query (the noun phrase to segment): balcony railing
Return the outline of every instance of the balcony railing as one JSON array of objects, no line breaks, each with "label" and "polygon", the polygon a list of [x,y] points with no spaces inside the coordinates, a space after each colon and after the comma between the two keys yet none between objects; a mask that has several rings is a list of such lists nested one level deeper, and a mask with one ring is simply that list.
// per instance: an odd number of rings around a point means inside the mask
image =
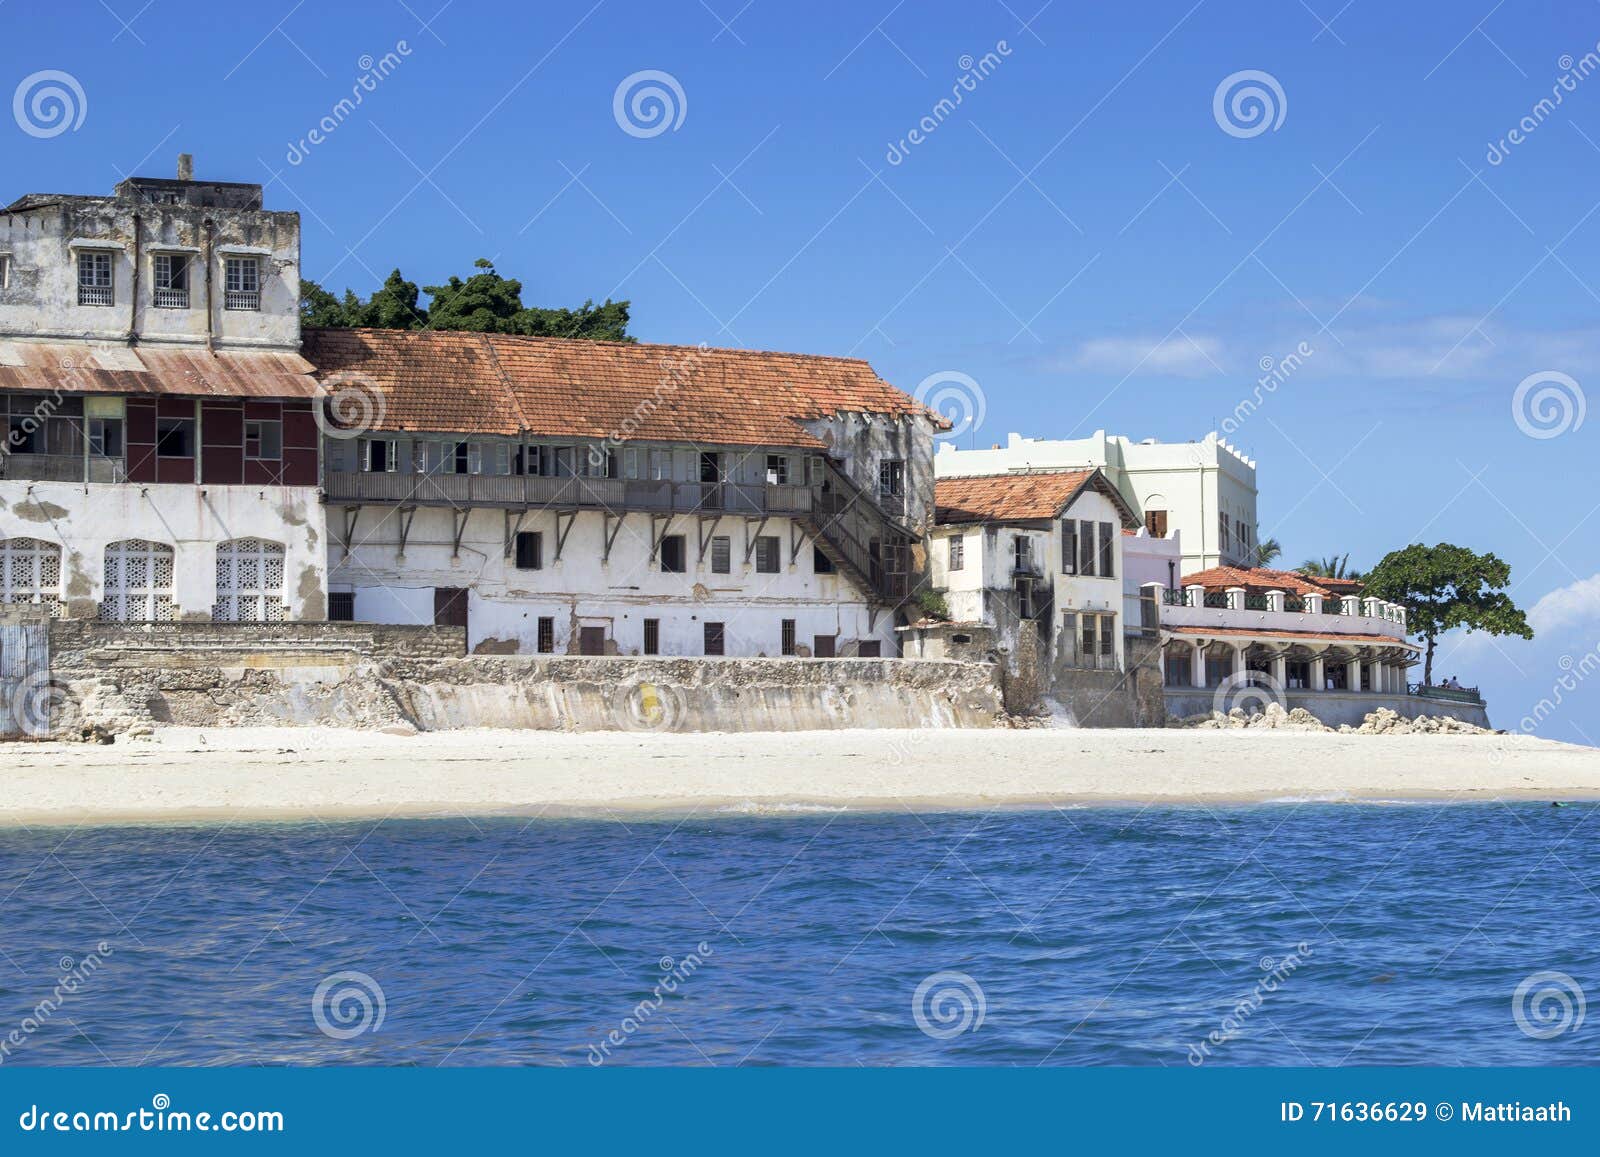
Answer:
[{"label": "balcony railing", "polygon": [[224,294],[224,309],[231,311],[258,311],[260,307],[260,291],[226,290]]},{"label": "balcony railing", "polygon": [[112,286],[106,286],[80,285],[78,291],[78,305],[83,306],[112,306],[114,302],[114,291]]},{"label": "balcony railing", "polygon": [[0,450],[0,478],[15,480],[65,482],[117,483],[126,481],[125,463],[122,459],[93,456],[20,453],[6,453]]},{"label": "balcony railing", "polygon": [[724,483],[694,483],[574,477],[466,474],[410,474],[363,472],[329,472],[324,482],[328,502],[503,507],[545,507],[671,513],[803,514],[811,510],[812,491],[804,486]]},{"label": "balcony railing", "polygon": [[1408,684],[1408,694],[1418,697],[1436,699],[1436,700],[1477,704],[1483,703],[1479,687],[1452,687],[1434,686],[1420,683]]},{"label": "balcony railing", "polygon": [[156,288],[153,292],[153,303],[156,308],[169,309],[189,309],[189,294],[187,289],[169,288]]}]

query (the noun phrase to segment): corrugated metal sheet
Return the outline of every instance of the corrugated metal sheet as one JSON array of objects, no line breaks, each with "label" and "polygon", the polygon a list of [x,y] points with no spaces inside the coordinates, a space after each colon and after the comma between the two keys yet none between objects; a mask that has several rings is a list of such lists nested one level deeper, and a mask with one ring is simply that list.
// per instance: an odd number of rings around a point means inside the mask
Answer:
[{"label": "corrugated metal sheet", "polygon": [[212,353],[204,350],[7,341],[0,340],[0,389],[36,392],[98,393],[132,395],[170,395],[236,398],[311,398],[318,392],[310,363],[296,354],[234,351]]}]

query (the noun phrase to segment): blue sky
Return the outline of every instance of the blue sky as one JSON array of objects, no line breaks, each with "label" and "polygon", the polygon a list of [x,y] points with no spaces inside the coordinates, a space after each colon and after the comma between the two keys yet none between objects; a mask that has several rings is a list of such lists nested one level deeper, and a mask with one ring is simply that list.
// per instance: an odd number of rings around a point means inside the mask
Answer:
[{"label": "blue sky", "polygon": [[[970,374],[984,393],[984,422],[963,444],[1105,430],[1175,440],[1203,437],[1254,393],[1262,361],[1308,345],[1303,364],[1238,424],[1232,439],[1260,461],[1262,534],[1279,537],[1290,562],[1339,550],[1363,565],[1414,539],[1456,541],[1510,560],[1519,603],[1540,605],[1536,643],[1470,640],[1442,664],[1491,693],[1497,723],[1512,727],[1600,642],[1600,521],[1593,463],[1600,423],[1516,421],[1512,397],[1529,374],[1562,374],[1552,388],[1586,403],[1600,346],[1600,74],[1573,78],[1600,41],[1600,5],[1561,2],[1380,4],[1378,0],[1087,5],[1037,0],[780,4],[776,0],[538,5],[430,1],[226,6],[182,0],[1,4],[0,89],[48,68],[70,72],[84,93],[81,125],[46,137],[0,121],[1,194],[104,191],[125,173],[167,174],[179,150],[196,153],[199,176],[268,182],[268,205],[303,212],[307,276],[367,292],[395,265],[425,284],[489,257],[539,305],[627,297],[640,338],[860,355],[906,390],[942,370]],[[620,128],[612,100],[623,79],[648,69],[669,74],[682,94],[670,129]],[[1218,123],[1213,98],[1225,78],[1248,69],[1271,75],[1274,127]],[[1600,688],[1580,684],[1538,730],[1561,739],[1600,740]],[[322,142],[305,147],[309,133],[386,53],[399,61]],[[988,53],[993,63],[946,116],[934,109]],[[888,155],[927,116],[937,126],[891,161]]]}]

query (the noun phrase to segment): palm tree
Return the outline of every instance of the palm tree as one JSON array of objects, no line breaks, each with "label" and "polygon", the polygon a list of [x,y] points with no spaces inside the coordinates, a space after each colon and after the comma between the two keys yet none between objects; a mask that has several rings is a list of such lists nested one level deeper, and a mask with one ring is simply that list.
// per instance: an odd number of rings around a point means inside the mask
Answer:
[{"label": "palm tree", "polygon": [[1342,556],[1336,554],[1319,559],[1306,560],[1299,569],[1301,573],[1310,576],[1340,579],[1359,580],[1363,578],[1362,572],[1349,567],[1349,556],[1348,552]]},{"label": "palm tree", "polygon": [[1282,556],[1282,546],[1276,538],[1270,538],[1264,541],[1258,542],[1255,552],[1255,566],[1262,568],[1267,567]]}]

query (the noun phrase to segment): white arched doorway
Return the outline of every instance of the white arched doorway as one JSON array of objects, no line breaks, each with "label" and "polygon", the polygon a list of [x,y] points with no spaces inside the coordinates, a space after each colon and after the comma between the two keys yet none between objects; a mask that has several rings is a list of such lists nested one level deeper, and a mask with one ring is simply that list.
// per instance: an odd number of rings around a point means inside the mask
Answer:
[{"label": "white arched doorway", "polygon": [[0,539],[0,601],[9,604],[32,604],[46,607],[52,617],[60,617],[61,549],[60,544],[24,537]]},{"label": "white arched doorway", "polygon": [[125,540],[110,544],[105,548],[104,569],[104,596],[100,608],[100,620],[113,622],[144,622],[169,621],[174,618],[173,591],[175,550],[170,545],[142,540]]},{"label": "white arched doorway", "polygon": [[247,537],[218,544],[216,567],[216,602],[213,608],[213,620],[221,622],[278,622],[284,619],[283,593],[285,573],[285,548],[281,543]]}]

